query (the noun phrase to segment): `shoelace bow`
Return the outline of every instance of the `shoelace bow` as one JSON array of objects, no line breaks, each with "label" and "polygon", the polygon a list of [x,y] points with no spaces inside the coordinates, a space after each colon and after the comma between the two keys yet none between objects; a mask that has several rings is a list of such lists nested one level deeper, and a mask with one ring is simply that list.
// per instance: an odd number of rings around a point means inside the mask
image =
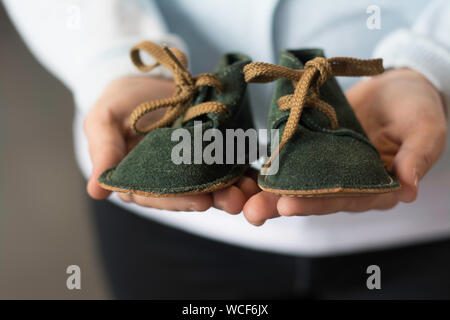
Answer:
[{"label": "shoelace bow", "polygon": [[244,67],[245,78],[246,82],[257,82],[261,83],[274,81],[281,78],[291,80],[295,89],[294,93],[279,98],[277,107],[281,110],[290,110],[289,116],[280,142],[277,149],[273,152],[269,160],[264,167],[268,167],[281,150],[286,143],[294,134],[297,128],[304,107],[315,107],[323,113],[329,118],[332,129],[338,129],[338,120],[334,108],[324,101],[320,99],[320,88],[327,80],[333,76],[368,76],[380,74],[384,71],[382,64],[382,59],[361,60],[356,58],[338,57],[327,59],[322,57],[318,57],[308,61],[303,68],[298,70],[282,66],[259,62],[251,63]]},{"label": "shoelace bow", "polygon": [[[130,117],[130,126],[133,131],[140,134],[144,134],[155,129],[173,124],[180,116],[183,116],[183,123],[188,121],[200,115],[208,113],[224,113],[227,109],[226,105],[219,102],[206,102],[190,107],[197,91],[202,86],[207,86],[215,88],[220,94],[222,91],[222,84],[215,74],[207,73],[203,73],[193,77],[187,69],[188,64],[186,55],[176,48],[161,47],[155,43],[149,41],[145,41],[138,44],[131,49],[131,58],[133,63],[139,70],[144,72],[149,71],[160,65],[166,67],[173,73],[175,82],[177,89],[173,96],[169,98],[145,102],[135,108]],[[142,117],[148,113],[162,108],[167,108],[167,110],[162,118],[155,122],[142,128],[138,128],[137,124]],[[146,52],[157,61],[151,65],[145,65],[142,61],[140,55],[141,50]]]}]

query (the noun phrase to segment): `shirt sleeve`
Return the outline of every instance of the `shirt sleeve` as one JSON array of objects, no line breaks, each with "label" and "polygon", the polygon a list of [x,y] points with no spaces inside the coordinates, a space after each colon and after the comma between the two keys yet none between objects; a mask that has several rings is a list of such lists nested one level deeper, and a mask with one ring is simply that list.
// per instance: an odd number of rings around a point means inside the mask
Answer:
[{"label": "shirt sleeve", "polygon": [[446,0],[435,0],[429,4],[414,24],[411,29],[405,29],[397,30],[390,34],[379,43],[375,49],[374,56],[383,58],[385,68],[394,67],[408,67],[421,73],[441,92],[448,110],[450,105],[450,1]]},{"label": "shirt sleeve", "polygon": [[[149,40],[172,47],[176,47],[185,52],[186,47],[182,40],[175,35],[169,33],[156,4],[150,0],[76,0],[3,0],[6,9],[13,23],[28,47],[40,62],[72,91],[78,107],[82,113],[86,114],[107,84],[113,80],[120,77],[137,75],[141,73],[132,65],[129,55],[130,47],[143,40]],[[150,73],[153,76],[171,77],[169,70],[162,68],[157,68]],[[142,59],[147,63],[152,63],[151,58],[146,56]]]}]

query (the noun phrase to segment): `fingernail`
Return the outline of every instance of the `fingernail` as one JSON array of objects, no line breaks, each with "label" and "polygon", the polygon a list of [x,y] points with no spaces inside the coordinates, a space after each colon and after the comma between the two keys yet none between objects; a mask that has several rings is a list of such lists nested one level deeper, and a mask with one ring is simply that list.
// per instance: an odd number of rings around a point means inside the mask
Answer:
[{"label": "fingernail", "polygon": [[418,187],[419,182],[419,178],[416,170],[414,170],[414,186],[417,187]]},{"label": "fingernail", "polygon": [[260,222],[262,221],[258,222],[250,222],[251,224],[257,227],[261,226],[266,222],[264,221]]}]

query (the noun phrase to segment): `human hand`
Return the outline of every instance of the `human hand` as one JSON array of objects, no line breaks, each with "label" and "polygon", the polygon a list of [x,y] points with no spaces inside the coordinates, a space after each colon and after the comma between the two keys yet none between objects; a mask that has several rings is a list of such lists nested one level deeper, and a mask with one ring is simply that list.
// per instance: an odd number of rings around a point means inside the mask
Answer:
[{"label": "human hand", "polygon": [[[84,128],[89,144],[89,150],[93,167],[93,171],[87,185],[88,194],[95,199],[105,199],[112,193],[100,187],[97,182],[99,175],[105,170],[119,163],[134,146],[139,142],[142,137],[132,132],[129,128],[129,117],[135,107],[146,101],[165,98],[172,95],[175,87],[172,81],[157,78],[145,77],[129,77],[113,81],[105,90],[85,119]],[[124,202],[134,202],[142,206],[177,211],[203,211],[213,206],[232,214],[240,213],[247,199],[258,191],[256,184],[251,178],[245,176],[234,185],[210,194],[166,198],[146,197],[121,193],[117,194]],[[152,121],[158,120],[163,114],[165,110],[159,110],[152,113]]]},{"label": "human hand", "polygon": [[300,216],[329,214],[342,211],[353,212],[362,212],[374,209],[388,209],[393,207],[399,202],[411,202],[416,199],[420,180],[435,163],[445,148],[447,133],[447,122],[443,102],[439,93],[427,79],[418,72],[408,69],[393,69],[375,77],[360,82],[348,90],[346,94],[348,99],[371,141],[379,151],[382,159],[390,170],[392,170],[401,181],[402,189],[397,192],[359,197],[307,198],[280,196],[261,191],[249,199],[244,208],[244,214],[248,221],[256,225],[261,225],[268,219],[283,216]]}]

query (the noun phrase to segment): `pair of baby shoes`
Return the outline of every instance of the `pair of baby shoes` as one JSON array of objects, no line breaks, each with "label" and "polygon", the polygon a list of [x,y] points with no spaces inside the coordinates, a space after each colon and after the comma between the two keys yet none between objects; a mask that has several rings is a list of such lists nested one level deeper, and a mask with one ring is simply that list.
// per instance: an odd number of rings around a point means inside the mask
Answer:
[{"label": "pair of baby shoes", "polygon": [[[266,82],[277,81],[268,117],[268,128],[278,130],[279,135],[270,142],[271,154],[259,174],[258,183],[261,189],[275,194],[312,197],[320,196],[362,195],[391,192],[401,188],[398,179],[386,169],[376,148],[372,145],[346,99],[334,76],[370,76],[383,72],[382,59],[364,60],[349,58],[325,58],[322,49],[286,50],[281,52],[279,65],[258,62],[252,63],[250,58],[243,54],[225,54],[220,60],[214,73],[204,73],[193,77],[187,69],[187,60],[182,52],[145,41],[132,48],[131,59],[140,71],[148,71],[158,66],[164,66],[173,73],[177,90],[171,98],[147,102],[137,107],[130,117],[130,127],[135,132],[145,135],[138,145],[116,166],[105,171],[99,178],[99,185],[108,190],[157,197],[177,196],[207,193],[224,188],[236,182],[246,171],[252,147],[247,143],[243,151],[227,143],[210,143],[224,140],[230,128],[242,135],[254,126],[245,87],[248,82]],[[160,108],[166,108],[164,116],[148,125],[142,125],[147,115]],[[156,63],[150,66],[144,65],[139,52],[143,50],[155,58]],[[205,154],[214,160],[205,161]]]}]

